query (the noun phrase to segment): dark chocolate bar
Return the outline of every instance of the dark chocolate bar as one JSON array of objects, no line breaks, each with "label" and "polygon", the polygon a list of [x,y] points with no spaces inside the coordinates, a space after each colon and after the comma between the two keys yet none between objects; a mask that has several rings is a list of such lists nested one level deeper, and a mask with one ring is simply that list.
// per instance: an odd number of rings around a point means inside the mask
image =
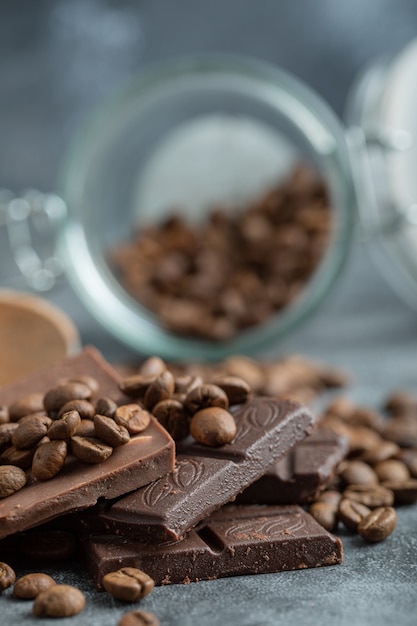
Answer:
[{"label": "dark chocolate bar", "polygon": [[98,589],[105,574],[123,567],[135,567],[141,569],[154,579],[157,585],[192,582],[230,576],[267,573],[337,564],[342,563],[342,543],[338,538],[330,534],[298,505],[286,506],[226,505],[190,532],[184,540],[176,542],[166,542],[160,545],[139,543],[125,537],[105,536],[90,537],[84,546],[87,565]]},{"label": "dark chocolate bar", "polygon": [[244,405],[233,409],[237,425],[237,433],[232,443],[216,448],[211,448],[195,443],[188,443],[177,456],[176,465],[172,473],[124,497],[95,513],[87,514],[83,520],[86,528],[101,526],[101,531],[149,540],[182,539],[187,531],[219,507],[235,498],[237,494],[263,474],[273,461],[281,458],[299,441],[312,431],[315,419],[311,412],[299,403],[267,397],[256,397]]},{"label": "dark chocolate bar", "polygon": [[346,455],[350,446],[347,438],[329,429],[321,427],[296,445],[282,460],[270,467],[265,474],[242,492],[237,498],[236,502],[248,504],[301,504],[314,500],[327,485],[334,476],[337,466]]},{"label": "dark chocolate bar", "polygon": [[[52,519],[62,514],[82,509],[94,505],[100,497],[107,498],[114,498],[147,484],[163,476],[172,470],[175,456],[174,442],[165,430],[152,417],[151,424],[141,433],[131,438],[129,442],[115,449],[108,459],[96,465],[87,465],[69,456],[62,471],[50,480],[38,481],[29,472],[27,485],[12,495],[0,500],[0,538],[29,528]],[[45,370],[34,373],[12,384],[0,389],[0,405],[8,405],[25,395],[34,392],[45,392],[61,379],[79,375],[88,375],[94,377],[100,386],[97,396],[107,396],[120,403],[132,402],[120,392],[118,382],[120,378],[95,349],[88,347],[79,355],[68,358]]]}]

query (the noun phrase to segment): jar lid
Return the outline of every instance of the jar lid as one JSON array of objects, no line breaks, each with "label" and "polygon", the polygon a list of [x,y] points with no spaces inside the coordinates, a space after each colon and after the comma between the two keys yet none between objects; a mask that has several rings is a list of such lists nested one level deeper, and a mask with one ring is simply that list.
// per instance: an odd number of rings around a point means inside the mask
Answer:
[{"label": "jar lid", "polygon": [[408,44],[394,59],[381,59],[364,70],[355,84],[348,99],[345,119],[347,124],[357,198],[364,235],[367,239],[368,248],[385,276],[396,292],[417,309],[417,178],[415,172],[415,164],[417,160],[417,122],[415,111],[417,96],[417,39]]}]

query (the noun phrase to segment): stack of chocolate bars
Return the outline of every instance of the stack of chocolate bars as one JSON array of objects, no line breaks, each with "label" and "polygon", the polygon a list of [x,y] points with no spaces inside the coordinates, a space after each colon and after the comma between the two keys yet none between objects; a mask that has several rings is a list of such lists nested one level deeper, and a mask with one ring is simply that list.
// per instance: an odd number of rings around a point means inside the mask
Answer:
[{"label": "stack of chocolate bars", "polygon": [[[0,466],[3,470],[4,496],[0,500],[0,538],[3,546],[45,525],[70,528],[79,535],[86,564],[99,590],[104,575],[121,567],[138,567],[153,578],[156,584],[182,583],[228,576],[274,572],[342,563],[341,541],[325,530],[300,506],[316,496],[327,484],[347,451],[347,443],[343,436],[317,426],[314,415],[304,405],[291,400],[252,395],[242,403],[231,405],[228,409],[236,424],[236,433],[231,441],[222,445],[205,445],[186,435],[176,442],[152,414],[146,420],[134,410],[132,395],[126,396],[121,377],[94,348],[87,347],[79,354],[0,389]],[[39,472],[39,449],[45,454],[47,468],[60,455],[55,469],[46,476]],[[22,484],[9,483],[9,467],[18,467],[23,476]],[[76,387],[78,396],[72,398],[67,389]],[[123,407],[118,421],[114,416],[116,408]],[[105,417],[106,410],[112,408],[112,417]],[[146,410],[138,399],[141,412]]]}]

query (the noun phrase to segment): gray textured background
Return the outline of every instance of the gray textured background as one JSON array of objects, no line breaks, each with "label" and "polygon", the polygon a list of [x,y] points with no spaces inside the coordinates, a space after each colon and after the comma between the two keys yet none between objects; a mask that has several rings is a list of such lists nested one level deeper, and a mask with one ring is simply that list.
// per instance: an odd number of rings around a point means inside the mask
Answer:
[{"label": "gray textured background", "polygon": [[[17,191],[29,185],[46,191],[53,190],[61,161],[78,126],[99,102],[149,62],[191,52],[218,51],[248,54],[275,63],[304,80],[320,94],[341,117],[348,90],[358,72],[375,57],[393,53],[416,35],[417,3],[413,0],[389,0],[336,2],[332,0],[146,0],[139,1],[79,0],[0,0],[0,185]],[[283,574],[241,578],[157,589],[142,604],[142,608],[156,611],[164,625],[208,625],[228,623],[235,626],[317,624],[367,625],[376,624],[414,625],[417,602],[417,507],[401,509],[397,531],[388,541],[378,546],[364,546],[358,538],[344,537],[345,559],[343,566]],[[356,376],[351,392],[356,399],[377,405],[389,390],[396,387],[416,387],[417,315],[397,298],[370,260],[363,244],[357,241],[339,283],[313,320],[279,347],[271,349],[269,357],[282,352],[300,351],[352,369]],[[128,358],[128,350],[99,328],[67,284],[48,297],[69,313],[79,327],[84,341],[96,344],[108,358]],[[95,594],[88,578],[76,566],[58,574],[61,580],[75,579],[88,593],[88,608],[79,616],[61,623],[113,625],[126,608],[103,594]],[[1,625],[51,622],[31,618],[29,605],[12,602],[7,591],[0,599]],[[0,276],[4,251],[0,250]]]}]

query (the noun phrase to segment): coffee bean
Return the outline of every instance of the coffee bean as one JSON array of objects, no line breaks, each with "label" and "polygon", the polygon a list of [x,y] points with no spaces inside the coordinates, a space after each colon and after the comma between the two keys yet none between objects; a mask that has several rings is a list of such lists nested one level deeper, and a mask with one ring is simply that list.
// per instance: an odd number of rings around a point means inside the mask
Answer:
[{"label": "coffee bean", "polygon": [[0,424],[0,452],[12,445],[12,436],[14,432],[19,426],[18,422],[8,422],[10,423]]},{"label": "coffee bean", "polygon": [[151,410],[159,402],[169,398],[173,395],[175,388],[175,382],[174,377],[170,371],[166,370],[151,383],[147,389],[144,398],[144,404],[146,409]]},{"label": "coffee bean", "polygon": [[12,403],[9,407],[9,416],[11,421],[17,421],[23,417],[32,414],[43,411],[44,407],[43,402],[44,393],[37,393],[39,392],[26,395]]},{"label": "coffee bean", "polygon": [[0,407],[0,425],[2,425],[10,422],[9,410],[7,406],[5,405],[1,406]]},{"label": "coffee bean", "polygon": [[203,384],[203,380],[201,376],[188,374],[183,374],[183,375],[175,377],[175,394],[183,394],[187,395],[191,390],[200,385]]},{"label": "coffee bean", "polygon": [[140,366],[139,373],[144,376],[152,376],[156,378],[162,374],[167,368],[166,364],[160,357],[156,356],[152,356],[145,360]]},{"label": "coffee bean", "polygon": [[398,416],[387,421],[382,431],[383,436],[387,439],[393,441],[401,447],[407,448],[416,447],[417,445],[417,419],[409,416]]},{"label": "coffee bean", "polygon": [[110,398],[105,397],[101,397],[96,401],[94,413],[91,417],[92,420],[96,413],[107,417],[114,418],[115,412],[118,406],[116,402]]},{"label": "coffee bean", "polygon": [[38,447],[35,452],[32,463],[32,475],[39,480],[49,480],[58,473],[64,465],[67,455],[67,445],[65,441],[61,440],[54,440],[43,444]]},{"label": "coffee bean", "polygon": [[234,376],[226,376],[215,378],[212,383],[221,388],[226,394],[228,399],[229,405],[241,404],[247,402],[251,394],[251,389],[248,383],[241,378]]},{"label": "coffee bean", "polygon": [[46,434],[51,421],[48,417],[44,417],[35,415],[33,416],[29,416],[19,422],[18,428],[14,432],[12,436],[12,443],[16,449],[29,449],[36,445]]},{"label": "coffee bean", "polygon": [[77,410],[69,410],[62,414],[62,417],[52,422],[47,431],[47,435],[51,440],[56,439],[70,439],[76,432],[81,423],[81,419]]},{"label": "coffee bean", "polygon": [[43,573],[30,573],[18,579],[15,584],[13,590],[13,597],[21,599],[34,599],[41,593],[56,583],[54,579],[48,575]]},{"label": "coffee bean", "polygon": [[354,405],[350,399],[343,396],[339,396],[333,399],[327,406],[325,413],[325,415],[333,415],[338,417],[343,420],[347,420],[352,413],[354,409]]},{"label": "coffee bean", "polygon": [[30,449],[26,450],[17,450],[14,446],[10,446],[3,451],[0,457],[0,463],[4,465],[11,465],[15,466],[24,470],[30,468],[33,458],[35,452],[35,448]]},{"label": "coffee bean", "polygon": [[104,589],[117,599],[128,602],[134,602],[148,595],[154,589],[154,582],[152,578],[139,569],[131,567],[126,567],[114,572],[106,574],[103,578],[102,582]]},{"label": "coffee bean", "polygon": [[97,394],[99,390],[99,384],[97,380],[93,376],[80,374],[82,375],[77,375],[68,379],[62,382],[67,382],[71,383],[73,382],[77,383],[81,383],[89,388],[91,392],[91,396]]},{"label": "coffee bean", "polygon": [[93,421],[89,419],[82,419],[77,429],[75,435],[77,436],[90,438],[93,437],[94,439],[96,432],[95,434],[95,429]]},{"label": "coffee bean", "polygon": [[0,561],[0,593],[9,587],[14,583],[16,579],[16,575],[13,569],[6,563]]},{"label": "coffee bean", "polygon": [[390,506],[377,507],[360,521],[357,528],[358,532],[366,541],[373,542],[378,542],[384,540],[392,533],[395,528],[397,518],[395,509]]},{"label": "coffee bean", "polygon": [[374,508],[393,505],[394,499],[394,495],[392,491],[378,484],[372,485],[365,485],[350,485],[343,493],[344,497],[353,501],[361,503],[370,508]]},{"label": "coffee bean", "polygon": [[351,454],[360,454],[379,445],[381,439],[379,434],[369,427],[358,425],[350,427],[348,435],[349,443],[349,450]]},{"label": "coffee bean", "polygon": [[8,497],[25,486],[26,482],[26,473],[21,469],[13,465],[0,465],[0,498]]},{"label": "coffee bean", "polygon": [[393,480],[388,480],[383,482],[383,486],[393,492],[394,496],[394,502],[398,505],[411,504],[417,502],[417,480],[412,478],[407,479],[399,481]]},{"label": "coffee bean", "polygon": [[404,390],[400,390],[391,393],[386,399],[385,406],[385,410],[392,415],[417,414],[417,396],[410,392]]},{"label": "coffee bean", "polygon": [[105,444],[96,438],[75,436],[71,438],[71,451],[74,456],[86,463],[93,464],[100,463],[106,460],[112,453],[114,449],[110,446]]},{"label": "coffee bean", "polygon": [[116,423],[126,428],[131,435],[135,435],[146,429],[151,420],[151,415],[149,412],[138,405],[133,403],[119,406],[116,410],[114,415],[114,419]]},{"label": "coffee bean", "polygon": [[58,420],[66,413],[70,411],[77,411],[81,419],[90,419],[92,420],[96,412],[96,410],[93,404],[87,400],[71,400],[63,405],[57,415]]},{"label": "coffee bean", "polygon": [[410,473],[406,465],[402,461],[394,459],[387,459],[389,460],[382,461],[376,464],[374,467],[375,472],[380,482],[388,481],[401,482],[408,480],[410,477]]},{"label": "coffee bean", "polygon": [[343,463],[339,470],[339,474],[346,484],[365,485],[370,485],[378,483],[378,478],[374,470],[367,464],[361,461],[355,460],[347,461]]},{"label": "coffee bean", "polygon": [[43,400],[45,409],[49,412],[57,412],[68,402],[73,400],[88,399],[91,397],[92,393],[90,387],[83,383],[74,381],[72,382],[63,382],[50,389],[45,395]]},{"label": "coffee bean", "polygon": [[337,513],[338,517],[348,529],[356,532],[359,522],[370,513],[370,509],[366,506],[358,502],[353,501],[347,498],[343,498],[339,505]]},{"label": "coffee bean", "polygon": [[320,493],[317,498],[316,501],[322,502],[326,502],[332,505],[337,508],[342,498],[342,494],[334,489],[327,489]]},{"label": "coffee bean", "polygon": [[152,375],[135,374],[124,378],[119,385],[121,390],[124,394],[133,398],[139,398],[144,396],[147,390],[151,384],[155,381],[158,376]]},{"label": "coffee bean", "polygon": [[123,426],[118,424],[111,418],[101,415],[96,414],[94,418],[94,424],[96,435],[103,442],[113,447],[117,447],[126,443],[130,440],[130,435],[128,430]]},{"label": "coffee bean", "polygon": [[27,558],[40,562],[59,562],[67,560],[73,556],[76,548],[76,541],[74,535],[66,531],[56,530],[47,530],[43,531],[37,530],[23,534],[20,539],[20,548],[22,552]]},{"label": "coffee bean", "polygon": [[63,617],[69,617],[80,613],[85,606],[85,597],[79,589],[69,585],[62,585],[55,584],[39,594],[36,598],[33,605],[33,612],[36,616],[43,617],[43,616],[60,618]]},{"label": "coffee bean", "polygon": [[185,403],[187,410],[192,414],[202,409],[213,407],[218,407],[224,409],[228,409],[229,403],[226,393],[219,386],[212,384],[203,384],[198,387],[194,388],[187,396]]},{"label": "coffee bean", "polygon": [[399,453],[399,446],[393,442],[387,441],[381,439],[381,442],[376,446],[365,451],[361,456],[361,460],[371,465],[375,465],[380,462],[387,460],[395,456]]},{"label": "coffee bean", "polygon": [[160,626],[160,622],[156,615],[151,612],[147,612],[136,610],[125,614],[118,622],[118,626]]},{"label": "coffee bean", "polygon": [[233,356],[226,359],[224,363],[224,368],[229,375],[241,378],[247,383],[254,392],[258,392],[265,386],[265,376],[263,368],[261,364],[255,360],[245,356]]},{"label": "coffee bean", "polygon": [[153,408],[152,412],[154,416],[158,421],[169,433],[175,441],[180,441],[189,435],[189,419],[183,404],[177,400],[172,399],[168,399],[160,402]]},{"label": "coffee bean", "polygon": [[196,412],[192,418],[190,424],[190,432],[196,441],[208,446],[215,447],[223,445],[231,442],[235,436],[237,430],[235,421],[232,415],[225,409],[218,407],[209,407]]},{"label": "coffee bean", "polygon": [[322,501],[317,501],[310,505],[309,512],[319,524],[329,531],[334,531],[337,525],[337,506],[336,506],[330,502]]},{"label": "coffee bean", "polygon": [[348,423],[354,425],[367,427],[376,430],[378,430],[381,424],[381,419],[379,414],[371,408],[363,406],[355,406],[347,419]]},{"label": "coffee bean", "polygon": [[[409,449],[407,450],[402,450],[398,452],[397,456],[404,462],[408,469],[412,477],[417,478],[417,449]],[[0,429],[1,431],[1,426]]]}]

